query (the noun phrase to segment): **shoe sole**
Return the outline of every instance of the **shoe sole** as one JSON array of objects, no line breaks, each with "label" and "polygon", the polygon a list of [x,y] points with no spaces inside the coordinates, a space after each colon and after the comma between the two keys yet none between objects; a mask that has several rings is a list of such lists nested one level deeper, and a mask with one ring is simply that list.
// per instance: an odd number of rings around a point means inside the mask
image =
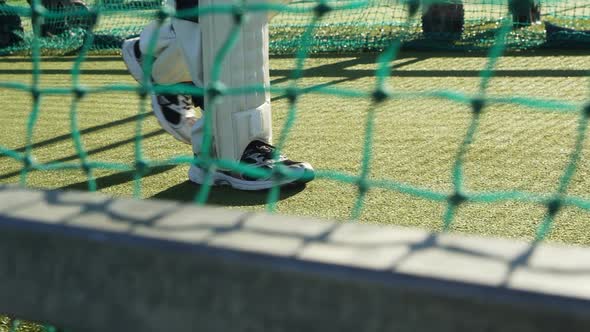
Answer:
[{"label": "shoe sole", "polygon": [[[293,180],[293,179],[284,180],[279,182],[269,181],[252,181],[237,179],[223,173],[215,172],[213,176],[212,186],[218,186],[225,185],[233,187],[231,188],[247,191],[253,191],[269,189],[275,186],[283,186],[288,184],[297,183],[302,184],[311,181],[312,178],[308,179],[297,179]],[[192,164],[188,173],[189,180],[200,185],[204,184],[206,173],[202,169]]]},{"label": "shoe sole", "polygon": [[139,42],[139,38],[132,38],[134,39],[125,40],[122,45],[122,57],[125,64],[128,70],[132,76],[138,83],[142,83],[144,77],[143,73],[143,69],[140,63],[135,56],[134,49],[134,43]]},{"label": "shoe sole", "polygon": [[182,135],[173,127],[169,123],[166,119],[158,103],[157,97],[154,93],[151,96],[152,109],[158,121],[163,129],[164,129],[175,138],[183,143],[191,145],[191,141],[190,138],[187,138]]},{"label": "shoe sole", "polygon": [[[122,58],[128,70],[134,79],[139,83],[143,83],[143,69],[140,63],[135,56],[134,47],[135,43],[139,42],[139,38],[132,38],[134,39],[125,40],[122,45]],[[186,144],[191,144],[191,140],[178,133],[176,129],[170,126],[159,106],[157,103],[157,98],[155,94],[151,94],[152,109],[161,127],[174,137],[176,139]]]}]

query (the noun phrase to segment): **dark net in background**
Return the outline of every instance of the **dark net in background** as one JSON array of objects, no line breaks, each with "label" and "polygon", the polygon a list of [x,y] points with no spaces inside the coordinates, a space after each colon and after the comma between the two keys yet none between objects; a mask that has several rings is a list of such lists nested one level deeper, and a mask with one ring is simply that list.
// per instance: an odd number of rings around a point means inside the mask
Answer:
[{"label": "dark net in background", "polygon": [[[524,49],[550,47],[557,48],[577,48],[590,46],[590,0],[573,1],[557,0],[454,0],[448,1],[388,0],[352,0],[320,1],[302,0],[293,2],[271,24],[271,52],[277,54],[294,53],[301,43],[300,37],[313,19],[315,7],[320,3],[326,3],[332,8],[341,8],[328,12],[316,25],[309,47],[311,52],[366,52],[383,50],[395,40],[400,38],[404,47],[417,49],[476,50],[492,47],[504,18],[513,20],[513,29],[505,38],[506,49]],[[122,41],[127,38],[138,35],[145,24],[157,18],[163,6],[159,0],[39,0],[33,12],[30,0],[0,0],[0,54],[30,54],[34,33],[31,20],[42,16],[38,32],[40,47],[44,54],[64,54],[75,53],[83,44],[89,33],[89,28],[93,27],[92,51],[112,53],[118,50]],[[409,12],[417,12],[408,22]]]}]

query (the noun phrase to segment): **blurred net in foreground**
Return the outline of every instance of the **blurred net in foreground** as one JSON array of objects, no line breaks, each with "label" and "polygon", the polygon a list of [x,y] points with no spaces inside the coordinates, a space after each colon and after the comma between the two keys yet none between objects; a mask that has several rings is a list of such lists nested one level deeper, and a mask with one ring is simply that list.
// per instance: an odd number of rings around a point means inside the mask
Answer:
[{"label": "blurred net in foreground", "polygon": [[[393,40],[400,39],[406,47],[425,49],[457,49],[461,50],[484,49],[493,45],[497,33],[504,18],[512,19],[514,27],[505,37],[505,44],[508,49],[522,49],[544,47],[577,48],[590,46],[590,0],[573,1],[553,0],[448,0],[444,1],[374,0],[356,0],[322,1],[303,0],[292,2],[271,24],[271,52],[277,54],[294,52],[301,44],[300,36],[313,19],[315,6],[321,3],[340,10],[330,10],[315,26],[309,42],[309,52],[351,52],[384,50]],[[76,52],[89,36],[89,27],[93,26],[91,50],[117,51],[125,38],[138,35],[144,25],[162,13],[160,1],[143,0],[38,0],[35,12],[25,0],[0,0],[0,16],[3,23],[0,27],[0,54],[30,52],[34,36],[32,18],[43,17],[39,24],[40,48],[44,54],[62,54]],[[408,20],[409,11],[419,12]]]},{"label": "blurred net in foreground", "polygon": [[[490,35],[480,44],[473,42],[466,47],[489,46],[487,62],[479,72],[479,84],[471,95],[457,91],[439,90],[391,91],[389,84],[391,77],[391,62],[396,59],[404,42],[425,34],[417,32],[418,22],[429,27],[427,40],[456,45],[465,41],[466,30],[460,35],[448,29],[471,25],[470,6],[442,3],[433,13],[416,6],[416,2],[396,3],[383,7],[395,10],[386,14],[373,10],[376,4],[363,1],[311,2],[289,6],[282,5],[262,6],[243,1],[241,5],[202,7],[192,13],[200,15],[245,15],[256,10],[278,10],[284,14],[275,24],[274,34],[284,21],[293,20],[287,25],[292,31],[281,46],[275,35],[274,48],[287,52],[296,45],[296,64],[289,75],[288,85],[271,88],[271,92],[287,96],[288,110],[283,128],[275,142],[279,151],[283,149],[297,118],[299,98],[307,94],[330,95],[342,98],[355,98],[367,100],[366,128],[362,136],[362,157],[358,172],[353,174],[327,169],[318,171],[317,177],[351,185],[357,189],[352,206],[351,219],[358,219],[365,208],[367,193],[374,189],[385,190],[443,204],[442,229],[448,230],[454,221],[458,207],[466,203],[477,204],[515,201],[544,206],[546,212],[537,230],[536,240],[544,239],[550,230],[556,215],[563,207],[572,206],[586,212],[590,210],[590,200],[568,195],[568,190],[583,152],[590,113],[590,104],[563,100],[545,100],[524,96],[495,96],[488,93],[490,81],[495,73],[495,67],[503,52],[518,40],[521,47],[528,47],[541,44],[541,39],[522,39],[526,31],[533,32],[541,26],[534,22],[541,17],[535,4],[526,0],[522,16],[515,4],[503,7],[494,2],[488,4],[478,17],[489,17],[489,26],[479,19],[481,30]],[[109,170],[133,173],[135,196],[141,196],[142,178],[152,167],[165,165],[196,164],[209,171],[219,168],[232,170],[253,176],[268,175],[278,180],[290,174],[278,168],[265,174],[233,161],[215,159],[206,154],[197,158],[182,156],[150,161],[142,147],[142,123],[147,113],[146,98],[153,93],[189,94],[199,96],[207,95],[211,98],[225,98],[267,89],[263,86],[242,86],[225,89],[219,81],[213,80],[208,87],[138,85],[122,84],[88,87],[80,83],[81,66],[87,60],[86,56],[96,45],[102,27],[113,12],[128,15],[129,11],[112,10],[102,6],[80,10],[88,20],[75,21],[75,25],[88,24],[83,43],[71,70],[72,84],[68,87],[44,87],[40,84],[42,53],[47,43],[61,36],[36,37],[52,27],[43,27],[42,16],[63,20],[64,15],[54,17],[44,10],[33,16],[35,34],[32,38],[32,83],[0,82],[0,88],[29,92],[33,106],[26,126],[25,149],[18,151],[0,145],[0,153],[20,163],[20,183],[26,185],[31,171],[81,170],[86,177],[89,191],[97,190],[96,170]],[[467,187],[464,174],[466,156],[480,128],[481,118],[491,104],[516,105],[539,111],[574,114],[578,119],[575,143],[559,178],[557,185],[550,193],[526,192],[517,188],[511,191],[470,191]],[[438,190],[414,186],[388,178],[371,178],[376,109],[387,100],[438,98],[469,106],[470,116],[465,133],[455,155],[451,171],[450,190]],[[108,91],[136,93],[142,101],[137,117],[133,163],[125,163],[94,159],[85,148],[78,120],[81,101],[90,94],[104,93]],[[299,85],[308,54],[322,47],[333,50],[361,50],[370,44],[377,48],[386,46],[377,58],[374,84],[369,90],[348,89],[342,86],[320,86],[310,89]],[[37,162],[33,152],[33,135],[38,123],[42,97],[49,95],[74,96],[69,109],[71,134],[78,159],[72,161]],[[356,24],[369,21],[378,12],[381,18],[399,12],[400,17],[406,16],[395,23],[397,28],[385,38],[385,29],[378,42],[351,30],[351,48],[342,42],[335,42],[333,47],[319,37],[327,26],[339,26],[343,18]],[[204,69],[219,72],[223,67],[232,42],[236,40],[240,29],[234,29],[226,41],[228,46],[218,53],[216,67]],[[576,19],[566,28],[555,25],[555,34],[584,35]],[[541,4],[541,8],[555,8],[554,12],[567,12],[571,2],[556,1]],[[206,203],[210,193],[210,185],[204,184],[196,193],[195,202]],[[267,195],[268,208],[273,211],[279,198],[279,189],[276,185]],[[464,11],[465,15],[457,19],[441,19],[441,12],[453,13],[452,18]],[[585,6],[577,4],[570,17],[584,17],[573,13],[584,12]],[[211,142],[210,130],[205,130],[204,146]],[[354,15],[370,18],[367,20],[353,19]],[[236,19],[233,24],[239,25],[244,20]],[[151,71],[148,60],[144,70]],[[304,30],[296,30],[298,24]],[[148,19],[156,10],[152,9]]]},{"label": "blurred net in foreground", "polygon": [[[590,109],[590,104],[581,105],[564,101],[548,101],[523,97],[490,97],[485,94],[498,59],[505,49],[527,49],[547,46],[568,47],[588,47],[590,38],[590,1],[521,1],[517,3],[490,0],[482,1],[447,2],[429,7],[419,6],[413,1],[304,1],[278,8],[283,12],[271,26],[271,47],[274,53],[296,53],[299,61],[291,76],[292,82],[288,88],[276,88],[272,91],[288,96],[290,103],[289,118],[280,136],[279,149],[283,145],[295,120],[298,97],[308,93],[320,93],[371,100],[373,105],[368,109],[363,144],[363,160],[357,176],[329,170],[320,170],[317,177],[355,185],[358,189],[352,216],[357,219],[364,208],[368,190],[379,188],[447,204],[442,220],[445,230],[451,226],[459,206],[465,203],[493,203],[515,201],[545,205],[546,212],[537,230],[536,240],[543,240],[549,232],[558,212],[569,205],[590,212],[590,200],[568,195],[568,188],[577,169],[586,140]],[[139,88],[134,85],[107,86],[89,89],[79,84],[80,67],[89,51],[116,51],[124,38],[137,35],[145,24],[160,14],[160,3],[143,1],[105,1],[93,3],[71,2],[76,5],[43,9],[37,5],[32,13],[28,3],[12,1],[0,5],[2,53],[32,53],[33,59],[32,84],[0,82],[0,88],[21,90],[30,93],[33,104],[27,127],[25,151],[15,151],[0,145],[0,153],[21,163],[21,184],[27,185],[27,176],[34,170],[82,169],[85,173],[90,191],[97,188],[93,172],[97,169],[132,171],[136,180],[136,194],[140,192],[142,184],[141,178],[150,167],[165,164],[186,164],[202,162],[188,157],[179,157],[167,160],[148,160],[143,153],[140,132],[145,108],[139,110],[135,163],[123,164],[89,158],[81,138],[77,118],[79,102],[88,94],[109,91],[127,91],[144,97],[160,87]],[[515,191],[503,192],[471,192],[465,189],[463,172],[465,157],[479,128],[480,120],[487,106],[496,103],[503,103],[527,106],[534,110],[577,114],[579,118],[575,145],[564,168],[555,192],[548,194]],[[471,106],[471,119],[462,143],[458,148],[452,172],[452,192],[441,192],[417,187],[387,179],[373,179],[369,175],[372,166],[371,152],[376,105],[393,98],[427,98],[440,98]],[[481,70],[479,90],[475,95],[466,95],[459,92],[439,91],[390,92],[387,83],[391,69],[389,65],[403,45],[410,47],[432,49],[489,49],[488,64]],[[382,51],[378,60],[375,86],[369,91],[334,88],[307,90],[296,85],[308,53],[324,51],[345,52]],[[47,95],[75,95],[71,107],[71,133],[79,159],[71,162],[38,163],[33,153],[33,135],[40,111],[40,98]],[[72,86],[68,88],[46,88],[39,85],[41,54],[63,54],[76,51],[79,55],[72,70]],[[247,168],[218,160],[207,160],[212,165],[221,165],[248,172]],[[201,95],[207,92],[201,89],[167,88],[169,92],[187,92]],[[195,199],[202,203],[207,201],[209,187],[202,186]],[[278,198],[278,189],[274,188],[267,196],[271,210]],[[219,8],[208,12],[231,15],[233,8]],[[13,323],[11,329],[19,328]]]}]

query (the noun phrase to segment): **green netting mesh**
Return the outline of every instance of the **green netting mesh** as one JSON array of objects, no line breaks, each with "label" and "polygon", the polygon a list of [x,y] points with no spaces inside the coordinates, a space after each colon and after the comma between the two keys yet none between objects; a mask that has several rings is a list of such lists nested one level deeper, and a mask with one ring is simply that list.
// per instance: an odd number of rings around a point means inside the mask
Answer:
[{"label": "green netting mesh", "polygon": [[[271,92],[287,96],[289,101],[288,116],[276,142],[279,150],[283,148],[297,117],[299,97],[310,93],[362,98],[372,101],[367,113],[361,166],[357,175],[329,170],[318,170],[317,177],[354,185],[359,188],[351,218],[357,219],[363,210],[367,192],[372,189],[384,189],[447,204],[443,220],[445,230],[452,224],[457,208],[464,203],[483,203],[518,201],[546,205],[546,213],[535,237],[539,240],[546,236],[558,211],[566,205],[590,211],[590,200],[566,195],[577,165],[586,136],[590,106],[567,102],[541,100],[523,97],[495,97],[486,95],[498,59],[506,49],[522,49],[546,46],[587,47],[590,27],[590,1],[456,1],[439,3],[431,6],[415,1],[302,1],[289,5],[255,6],[236,1],[234,6],[200,7],[193,15],[236,14],[272,9],[282,12],[271,26],[272,49],[277,53],[294,53],[297,59],[286,87],[271,87]],[[116,49],[123,38],[139,34],[143,25],[155,18],[165,19],[171,13],[155,2],[136,1],[98,2],[66,10],[49,11],[40,6],[41,0],[34,0],[32,8],[25,3],[10,3],[1,7],[5,17],[21,17],[22,28],[2,51],[32,53],[33,64],[31,84],[0,82],[0,88],[21,90],[30,93],[33,101],[26,132],[26,147],[23,153],[0,146],[0,153],[21,163],[21,184],[26,185],[30,171],[37,170],[82,169],[87,177],[89,191],[97,190],[94,170],[103,169],[133,172],[135,179],[135,195],[140,196],[143,176],[151,168],[159,165],[196,164],[210,171],[218,168],[231,169],[255,176],[263,173],[232,161],[212,159],[206,152],[202,157],[182,156],[164,160],[147,160],[142,147],[142,122],[147,111],[146,98],[152,93],[187,93],[200,96],[209,93],[216,98],[228,98],[233,94],[245,94],[265,87],[239,87],[231,90],[169,86],[112,85],[89,88],[80,85],[80,68],[90,51]],[[465,190],[464,169],[465,158],[488,106],[501,103],[527,106],[539,110],[580,114],[577,140],[555,192],[549,195],[518,191],[502,192],[469,192]],[[388,100],[433,97],[469,105],[471,110],[471,122],[457,151],[452,171],[452,191],[444,192],[417,187],[393,180],[370,178],[376,107]],[[389,88],[387,79],[391,76],[391,64],[403,46],[434,49],[486,49],[489,55],[487,65],[481,71],[478,92],[472,95],[452,91],[402,92]],[[125,91],[138,94],[142,100],[136,127],[135,162],[131,164],[95,160],[89,157],[81,138],[78,120],[79,104],[87,95],[106,91]],[[322,51],[345,52],[378,51],[375,85],[368,91],[335,87],[319,87],[309,90],[298,85],[309,53]],[[40,99],[47,95],[74,96],[70,108],[71,134],[78,157],[76,161],[42,163],[36,161],[33,154],[33,134],[40,112]],[[39,83],[42,54],[53,52],[78,54],[72,70],[72,85],[68,88],[41,87]],[[194,198],[201,203],[207,202],[211,183],[205,183]],[[268,209],[273,210],[279,197],[279,189],[275,186],[268,194]],[[277,180],[290,174],[278,167],[272,175]],[[225,53],[221,52],[218,67],[209,69],[215,72],[222,66]],[[236,35],[229,37],[227,52]],[[146,60],[145,69],[149,74],[151,64]],[[212,141],[210,135],[205,135],[205,143]]]},{"label": "green netting mesh", "polygon": [[[308,52],[335,52],[381,51],[393,41],[400,38],[406,47],[435,49],[484,49],[493,45],[503,18],[512,19],[519,27],[509,32],[504,42],[507,49],[522,49],[538,47],[579,47],[590,42],[590,5],[587,0],[582,1],[544,0],[495,0],[441,1],[446,4],[428,7],[429,1],[373,0],[341,0],[324,2],[339,9],[326,13],[313,29]],[[63,54],[77,51],[89,35],[87,29],[96,13],[100,13],[93,31],[93,39],[89,50],[116,50],[125,38],[138,35],[144,25],[155,18],[161,10],[160,1],[136,0],[87,0],[86,6],[79,5],[46,6],[48,10],[38,9],[45,19],[40,28],[42,37],[39,41],[41,52],[45,54]],[[271,52],[276,53],[294,53],[300,44],[298,36],[304,32],[314,14],[313,9],[319,1],[301,0],[289,5],[279,17],[273,20],[271,28]],[[24,0],[2,0],[0,4],[0,16],[4,21],[15,15],[22,20],[22,30],[16,32],[22,39],[12,43],[0,43],[0,53],[11,53],[30,52],[34,35],[31,22],[31,7]],[[419,12],[408,20],[408,2]],[[531,14],[529,2],[539,10]],[[523,1],[524,7],[513,4]]]}]

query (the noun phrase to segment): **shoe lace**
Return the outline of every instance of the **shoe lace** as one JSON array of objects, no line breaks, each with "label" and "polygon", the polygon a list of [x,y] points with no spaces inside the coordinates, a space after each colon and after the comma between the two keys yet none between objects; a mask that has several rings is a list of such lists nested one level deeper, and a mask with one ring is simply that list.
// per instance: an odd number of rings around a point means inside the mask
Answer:
[{"label": "shoe lace", "polygon": [[[260,141],[258,145],[257,143],[256,149],[256,153],[264,158],[264,159],[269,160],[273,159],[275,151],[276,151],[276,147],[267,143]],[[277,157],[276,161],[280,162],[281,161],[286,159],[285,155],[279,154]]]},{"label": "shoe lace", "polygon": [[177,112],[182,113],[185,111],[190,111],[193,106],[192,99],[190,95],[178,95],[162,94],[157,97],[160,103]]},{"label": "shoe lace", "polygon": [[192,98],[190,95],[178,95],[178,106],[182,108],[184,110],[188,110],[192,109],[193,105]]}]

